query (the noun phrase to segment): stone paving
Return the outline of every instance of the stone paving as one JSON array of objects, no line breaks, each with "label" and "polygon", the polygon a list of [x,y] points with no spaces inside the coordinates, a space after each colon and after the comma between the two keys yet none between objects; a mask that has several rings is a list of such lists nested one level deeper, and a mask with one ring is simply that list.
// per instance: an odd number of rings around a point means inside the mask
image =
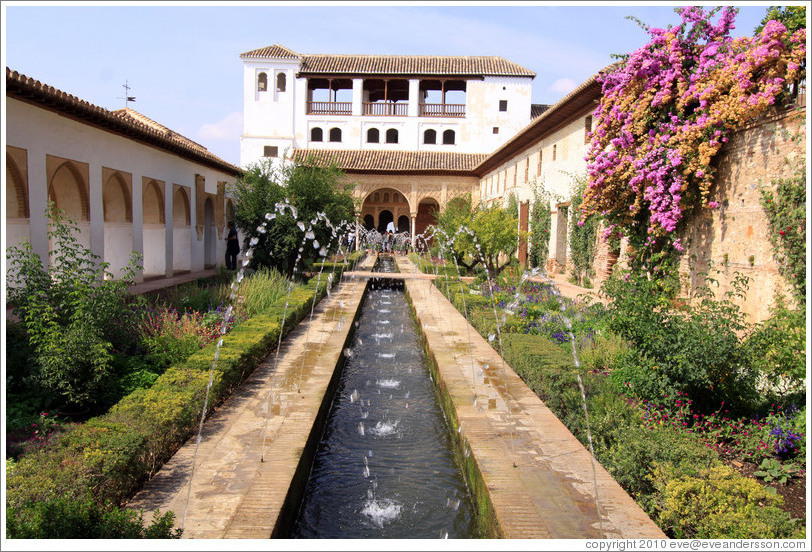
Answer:
[{"label": "stone paving", "polygon": [[[264,539],[278,535],[296,513],[292,511],[309,470],[310,456],[330,401],[324,399],[334,384],[335,371],[350,333],[375,256],[368,257],[359,268],[360,273],[346,274],[339,286],[315,308],[313,320],[306,318],[260,366],[252,375],[205,423],[199,447],[193,437],[128,504],[131,509],[175,511],[177,527],[184,527],[184,538],[203,539],[245,538]],[[431,355],[437,367],[439,384],[450,399],[459,428],[458,437],[475,460],[489,494],[500,535],[509,538],[666,538],[662,532],[620,487],[579,442],[442,295],[427,278],[406,278],[406,288]],[[397,258],[404,275],[419,274],[404,255]]]}]

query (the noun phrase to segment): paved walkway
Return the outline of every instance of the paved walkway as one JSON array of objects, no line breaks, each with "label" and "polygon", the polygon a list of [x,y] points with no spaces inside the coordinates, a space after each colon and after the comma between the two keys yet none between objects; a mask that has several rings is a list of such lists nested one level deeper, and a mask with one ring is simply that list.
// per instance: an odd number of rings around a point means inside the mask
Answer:
[{"label": "paved walkway", "polygon": [[[375,256],[371,256],[316,307],[313,320],[306,319],[284,340],[278,357],[273,352],[241,387],[207,420],[195,458],[196,440],[193,436],[128,505],[133,509],[175,511],[177,526],[184,526],[184,538],[209,539],[236,538],[267,539],[293,520],[300,497],[296,494],[303,486],[320,433],[320,422],[326,416],[330,401],[323,399],[334,383],[335,369],[348,339]],[[406,257],[397,258],[403,272],[414,276],[404,282],[438,371],[438,383],[453,405],[453,417],[459,425],[458,437],[476,461],[493,505],[501,534],[508,538],[666,538],[659,529],[582,446],[431,283],[417,274]],[[595,502],[595,480],[599,494],[600,516]]]},{"label": "paved walkway", "polygon": [[211,278],[219,274],[219,268],[215,268],[206,270],[186,273],[166,278],[158,278],[147,280],[143,282],[132,285],[127,289],[134,294],[139,294],[175,286],[202,278]]}]

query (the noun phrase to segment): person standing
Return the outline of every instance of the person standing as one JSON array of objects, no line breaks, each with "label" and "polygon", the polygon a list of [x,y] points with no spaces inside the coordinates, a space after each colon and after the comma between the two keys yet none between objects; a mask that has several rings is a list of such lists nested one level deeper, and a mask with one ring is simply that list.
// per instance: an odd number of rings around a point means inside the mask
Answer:
[{"label": "person standing", "polygon": [[225,257],[226,270],[236,270],[236,259],[240,251],[238,234],[233,221],[228,223],[229,230],[227,236],[227,240]]}]

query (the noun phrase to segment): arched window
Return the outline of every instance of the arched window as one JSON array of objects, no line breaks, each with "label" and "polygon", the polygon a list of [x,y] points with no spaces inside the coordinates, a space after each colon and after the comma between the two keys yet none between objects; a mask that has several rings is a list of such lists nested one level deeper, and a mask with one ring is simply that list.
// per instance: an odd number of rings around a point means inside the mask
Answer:
[{"label": "arched window", "polygon": [[286,74],[283,72],[279,72],[276,77],[276,90],[279,92],[285,92],[286,88]]},{"label": "arched window", "polygon": [[319,142],[323,141],[323,132],[321,128],[319,127],[315,127],[311,129],[311,135],[310,140],[314,142]]},{"label": "arched window", "polygon": [[258,74],[257,85],[257,91],[262,92],[267,90],[267,75],[264,71]]},{"label": "arched window", "polygon": [[429,129],[424,132],[424,144],[436,144],[436,131],[432,129]]},{"label": "arched window", "polygon": [[380,131],[376,128],[370,128],[367,133],[367,143],[380,143]]},{"label": "arched window", "polygon": [[398,144],[398,133],[397,129],[388,129],[386,132],[386,143]]},{"label": "arched window", "polygon": [[329,141],[332,142],[341,142],[342,140],[342,133],[340,128],[335,127],[329,130]]},{"label": "arched window", "polygon": [[455,144],[455,132],[456,131],[448,129],[450,130],[445,130],[443,133],[443,144],[447,144],[445,145],[451,144],[451,145]]}]

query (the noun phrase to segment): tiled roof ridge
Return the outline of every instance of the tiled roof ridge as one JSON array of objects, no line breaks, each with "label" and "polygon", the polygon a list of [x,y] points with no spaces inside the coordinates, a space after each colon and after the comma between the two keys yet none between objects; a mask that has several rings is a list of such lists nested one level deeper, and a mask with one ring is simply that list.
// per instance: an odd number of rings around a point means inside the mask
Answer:
[{"label": "tiled roof ridge", "polygon": [[73,114],[90,123],[97,124],[117,133],[138,138],[175,153],[185,153],[195,161],[203,162],[236,175],[242,172],[240,168],[214,155],[204,147],[163,126],[140,114],[137,114],[153,124],[146,122],[121,110],[111,111],[6,67],[6,94],[16,95],[57,111]]},{"label": "tiled roof ridge", "polygon": [[[396,54],[298,54],[278,44],[239,54],[241,58],[288,58],[301,60],[301,71],[307,73],[335,72],[364,73],[373,74],[382,72],[412,74],[422,73],[431,74],[466,74],[523,76],[535,77],[536,73],[514,62],[500,56],[418,55]],[[375,67],[376,63],[400,64],[407,67],[401,70],[393,70],[391,66],[383,70]],[[430,67],[430,61],[444,66],[439,69]],[[462,66],[447,70],[455,64]]]},{"label": "tiled roof ridge", "polygon": [[269,57],[286,59],[284,58],[300,58],[301,55],[277,43],[272,45],[256,49],[240,54],[240,58],[247,57]]}]

